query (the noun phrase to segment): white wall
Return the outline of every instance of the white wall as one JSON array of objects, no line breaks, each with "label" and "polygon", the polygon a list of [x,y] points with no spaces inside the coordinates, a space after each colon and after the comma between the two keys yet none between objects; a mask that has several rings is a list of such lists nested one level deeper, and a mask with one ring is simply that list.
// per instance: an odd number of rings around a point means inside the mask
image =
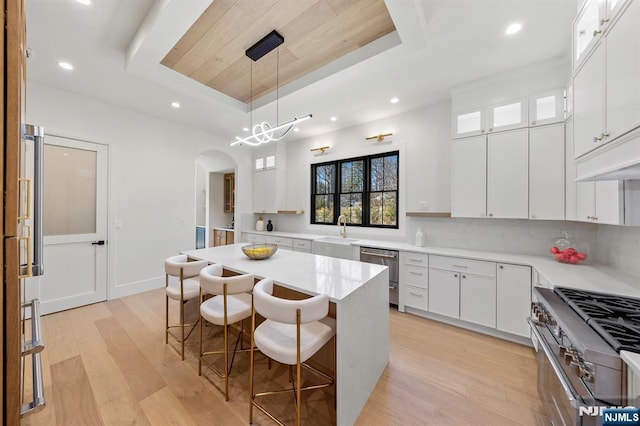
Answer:
[{"label": "white wall", "polygon": [[[109,222],[109,298],[117,297],[164,285],[163,259],[182,250],[195,248],[195,165],[199,152],[215,149],[228,153],[238,166],[236,177],[239,187],[251,188],[252,183],[250,150],[229,147],[227,141],[207,133],[112,105],[29,80],[27,98],[27,122],[45,126],[46,133],[75,138],[108,145],[110,153]],[[247,211],[251,208],[250,190],[237,193],[237,207]],[[114,229],[115,220],[122,223],[122,229]]]},{"label": "white wall", "polygon": [[[291,216],[281,215],[265,218],[274,220],[279,230],[321,233],[334,232],[331,227],[320,225],[310,225],[310,164],[376,153],[395,151],[400,151],[400,195],[399,230],[352,229],[350,234],[356,236],[381,236],[389,238],[405,238],[405,209],[418,210],[420,201],[428,201],[431,211],[450,211],[450,175],[451,171],[450,148],[450,115],[451,107],[449,101],[432,106],[418,109],[394,116],[368,123],[305,139],[286,141],[286,208],[306,211],[303,216]],[[382,133],[393,133],[394,135],[382,142],[365,141],[365,137],[376,135]],[[332,147],[323,154],[309,151],[311,148],[328,145]]]},{"label": "white wall", "polygon": [[570,78],[570,62],[564,59],[527,66],[480,80],[452,89],[451,93],[452,101],[452,111],[460,111],[514,100],[558,88],[565,88]]}]

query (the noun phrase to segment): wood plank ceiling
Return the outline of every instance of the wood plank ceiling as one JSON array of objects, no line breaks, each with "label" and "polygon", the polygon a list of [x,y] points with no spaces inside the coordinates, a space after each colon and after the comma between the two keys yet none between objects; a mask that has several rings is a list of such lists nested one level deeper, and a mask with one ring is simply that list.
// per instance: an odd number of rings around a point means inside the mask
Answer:
[{"label": "wood plank ceiling", "polygon": [[[162,60],[161,64],[229,96],[247,103],[275,90],[277,83],[281,86],[293,81],[395,30],[395,26],[382,0],[215,0]],[[285,38],[284,44],[256,62],[245,56],[245,50],[275,28]]]}]

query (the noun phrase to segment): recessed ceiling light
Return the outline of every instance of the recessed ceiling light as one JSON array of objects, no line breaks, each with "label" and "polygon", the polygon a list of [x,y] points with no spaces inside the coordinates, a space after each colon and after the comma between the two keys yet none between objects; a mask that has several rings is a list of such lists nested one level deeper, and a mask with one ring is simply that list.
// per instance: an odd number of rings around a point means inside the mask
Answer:
[{"label": "recessed ceiling light", "polygon": [[296,126],[293,130],[296,132],[298,132],[300,129],[297,127]]},{"label": "recessed ceiling light", "polygon": [[244,127],[241,129],[245,132],[248,132],[249,130],[249,128],[245,127]]},{"label": "recessed ceiling light", "polygon": [[505,31],[505,34],[508,35],[512,35],[518,33],[522,28],[522,24],[518,23],[513,23],[509,25]]},{"label": "recessed ceiling light", "polygon": [[399,102],[399,99],[396,97],[394,97],[390,99],[390,103],[394,104]]},{"label": "recessed ceiling light", "polygon": [[337,117],[333,116],[329,119],[332,121],[336,121],[337,119]]},{"label": "recessed ceiling light", "polygon": [[82,4],[85,5],[89,5],[91,4],[91,0],[76,0],[77,2]]},{"label": "recessed ceiling light", "polygon": [[174,100],[171,104],[172,107],[177,109],[181,107],[180,103],[179,103],[175,101]]},{"label": "recessed ceiling light", "polygon": [[74,69],[73,65],[67,62],[61,61],[60,61],[57,63],[59,67],[65,70],[69,70],[69,71]]}]

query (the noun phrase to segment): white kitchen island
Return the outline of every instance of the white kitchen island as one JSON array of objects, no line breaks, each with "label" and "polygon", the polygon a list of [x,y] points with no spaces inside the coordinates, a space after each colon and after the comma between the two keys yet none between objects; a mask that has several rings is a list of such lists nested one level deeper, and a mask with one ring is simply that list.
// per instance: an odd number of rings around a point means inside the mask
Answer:
[{"label": "white kitchen island", "polygon": [[336,394],[337,398],[336,417],[337,425],[350,425],[354,424],[389,360],[389,286],[388,268],[384,266],[281,249],[268,259],[251,261],[240,250],[244,243],[236,244],[182,252],[191,258],[221,264],[229,271],[254,274],[258,278],[272,278],[277,285],[308,295],[327,294],[336,307],[337,368],[336,375]]}]

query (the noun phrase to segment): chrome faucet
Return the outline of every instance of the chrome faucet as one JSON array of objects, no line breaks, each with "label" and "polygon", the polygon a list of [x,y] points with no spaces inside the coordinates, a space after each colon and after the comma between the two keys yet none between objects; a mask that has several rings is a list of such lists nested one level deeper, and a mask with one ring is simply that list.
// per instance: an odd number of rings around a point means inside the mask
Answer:
[{"label": "chrome faucet", "polygon": [[[345,215],[340,215],[338,219],[337,224],[339,228],[340,235],[344,238],[348,237],[347,236],[346,223],[347,225],[347,219]],[[340,228],[341,226],[341,221],[342,223],[342,228]]]}]

